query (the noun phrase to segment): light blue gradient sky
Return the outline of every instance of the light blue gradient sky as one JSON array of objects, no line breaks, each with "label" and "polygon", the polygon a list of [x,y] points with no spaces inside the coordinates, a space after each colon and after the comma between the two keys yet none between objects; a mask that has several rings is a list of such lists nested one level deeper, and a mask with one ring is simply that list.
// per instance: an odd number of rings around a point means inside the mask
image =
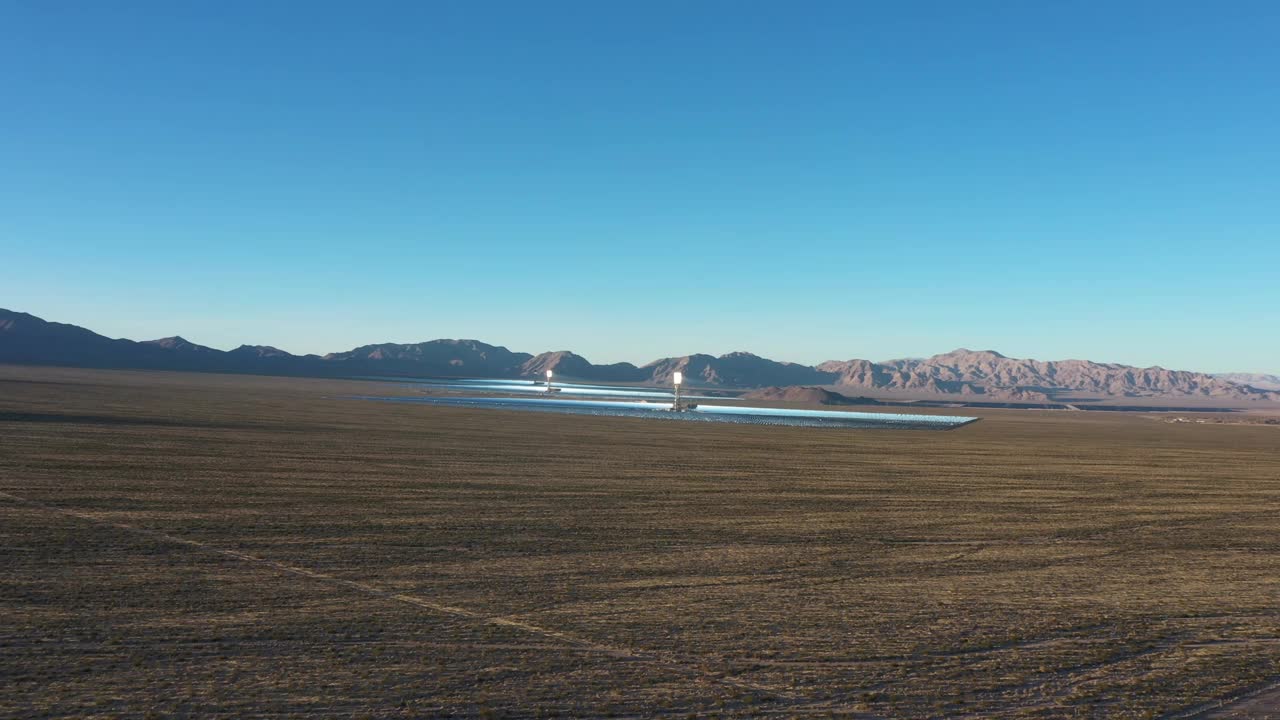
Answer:
[{"label": "light blue gradient sky", "polygon": [[1213,371],[1280,369],[1280,4],[1269,2],[544,3],[0,2],[0,305],[135,340],[177,334],[217,347],[266,342],[294,352],[326,352],[371,342],[473,337],[521,350],[573,349],[598,362],[742,349],[794,361],[927,355],[963,346],[1047,359],[1072,357]]}]

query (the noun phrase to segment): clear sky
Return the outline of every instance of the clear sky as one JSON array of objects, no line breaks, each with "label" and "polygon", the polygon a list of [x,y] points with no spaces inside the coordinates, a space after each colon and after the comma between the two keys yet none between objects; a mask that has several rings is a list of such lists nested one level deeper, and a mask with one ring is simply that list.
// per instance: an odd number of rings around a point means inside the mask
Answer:
[{"label": "clear sky", "polygon": [[1276,2],[650,2],[116,2],[0,0],[0,305],[135,340],[176,334],[219,348],[262,342],[296,352],[327,352],[372,342],[471,337],[529,352],[572,348],[598,363],[740,349],[794,361],[927,355],[964,346],[1050,360],[1070,357],[1212,371],[1280,371],[1280,7]]}]

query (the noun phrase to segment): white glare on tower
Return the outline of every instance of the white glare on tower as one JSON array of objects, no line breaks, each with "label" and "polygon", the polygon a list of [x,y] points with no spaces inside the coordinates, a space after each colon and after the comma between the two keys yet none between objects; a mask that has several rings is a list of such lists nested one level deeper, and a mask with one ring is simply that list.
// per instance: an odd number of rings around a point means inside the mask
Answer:
[{"label": "white glare on tower", "polygon": [[674,400],[672,409],[676,411],[681,411],[680,387],[682,383],[683,376],[681,371],[675,371],[673,375],[674,391]]},{"label": "white glare on tower", "polygon": [[553,372],[550,368],[545,371],[546,379],[546,383],[547,391],[550,392],[552,391],[552,382]]}]

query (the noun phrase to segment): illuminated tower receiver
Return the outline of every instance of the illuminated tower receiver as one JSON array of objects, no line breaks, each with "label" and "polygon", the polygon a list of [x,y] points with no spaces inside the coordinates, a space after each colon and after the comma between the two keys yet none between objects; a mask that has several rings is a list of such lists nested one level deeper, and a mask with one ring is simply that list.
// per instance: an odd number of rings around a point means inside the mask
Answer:
[{"label": "illuminated tower receiver", "polygon": [[560,391],[560,389],[553,387],[552,380],[553,376],[553,372],[550,368],[545,371],[546,381],[546,388],[545,392],[550,393],[555,393]]}]

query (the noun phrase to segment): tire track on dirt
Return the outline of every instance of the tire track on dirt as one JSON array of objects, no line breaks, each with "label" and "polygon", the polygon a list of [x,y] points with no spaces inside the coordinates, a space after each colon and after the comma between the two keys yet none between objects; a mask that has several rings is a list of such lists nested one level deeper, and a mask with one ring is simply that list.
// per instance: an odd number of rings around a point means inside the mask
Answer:
[{"label": "tire track on dirt", "polygon": [[412,606],[438,614],[446,615],[477,623],[509,628],[563,643],[573,649],[595,652],[621,660],[643,662],[671,669],[685,675],[740,690],[769,695],[781,700],[794,702],[802,699],[786,690],[737,678],[710,673],[685,660],[658,652],[605,644],[564,632],[509,617],[488,615],[464,608],[436,602],[417,596],[384,590],[373,585],[229,549],[147,528],[106,519],[91,513],[63,508],[0,491],[0,496],[23,506],[78,519],[103,527],[108,527],[273,569],[281,573],[341,587],[359,593]]}]

